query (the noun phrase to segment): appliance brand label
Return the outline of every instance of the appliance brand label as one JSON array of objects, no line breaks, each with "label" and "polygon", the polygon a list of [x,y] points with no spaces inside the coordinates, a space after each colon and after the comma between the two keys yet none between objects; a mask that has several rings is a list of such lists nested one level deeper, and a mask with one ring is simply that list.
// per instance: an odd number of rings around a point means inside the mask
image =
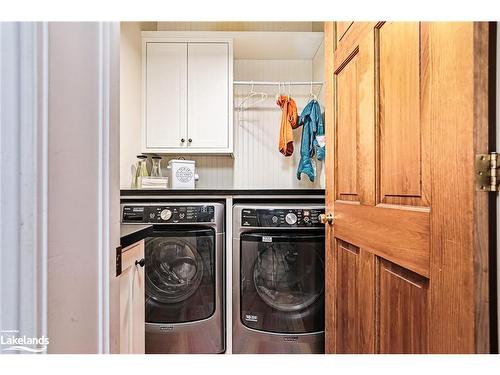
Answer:
[{"label": "appliance brand label", "polygon": [[172,326],[162,326],[161,328],[160,326],[160,331],[173,331],[174,329],[174,327]]},{"label": "appliance brand label", "polygon": [[298,336],[286,336],[282,339],[286,342],[297,342],[298,340]]},{"label": "appliance brand label", "polygon": [[258,321],[258,317],[256,315],[246,314],[245,315],[245,320],[249,322],[256,322]]},{"label": "appliance brand label", "polygon": [[262,238],[262,242],[264,242],[271,243],[272,241],[272,237],[270,236],[263,236]]}]

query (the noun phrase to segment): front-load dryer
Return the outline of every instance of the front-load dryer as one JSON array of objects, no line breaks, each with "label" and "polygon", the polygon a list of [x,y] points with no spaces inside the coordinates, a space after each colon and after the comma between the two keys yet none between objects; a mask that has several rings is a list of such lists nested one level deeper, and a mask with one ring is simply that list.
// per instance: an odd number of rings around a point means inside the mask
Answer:
[{"label": "front-load dryer", "polygon": [[325,244],[324,227],[319,221],[319,215],[324,212],[324,206],[302,205],[244,205],[238,204],[233,206],[233,308],[232,347],[233,353],[324,353],[324,254]]},{"label": "front-load dryer", "polygon": [[160,203],[138,203],[122,204],[122,223],[153,223],[153,227],[145,243],[145,353],[152,354],[223,353],[225,350],[224,307],[223,277],[224,273],[223,261],[224,253],[224,205],[220,203]]}]

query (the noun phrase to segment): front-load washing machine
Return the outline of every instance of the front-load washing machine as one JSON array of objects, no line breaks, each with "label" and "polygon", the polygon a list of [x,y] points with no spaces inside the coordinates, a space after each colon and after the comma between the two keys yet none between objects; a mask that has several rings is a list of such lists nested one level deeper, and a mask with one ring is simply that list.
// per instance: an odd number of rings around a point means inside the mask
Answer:
[{"label": "front-load washing machine", "polygon": [[130,203],[122,204],[122,223],[154,224],[145,242],[145,353],[167,354],[172,353],[221,353],[225,351],[224,306],[223,278],[224,272],[223,262],[224,250],[224,205],[220,203]]},{"label": "front-load washing machine", "polygon": [[235,204],[233,208],[233,310],[232,345],[233,353],[324,353],[324,254],[325,244],[324,227],[319,220],[319,215],[324,212],[324,206],[302,205],[247,205]]}]

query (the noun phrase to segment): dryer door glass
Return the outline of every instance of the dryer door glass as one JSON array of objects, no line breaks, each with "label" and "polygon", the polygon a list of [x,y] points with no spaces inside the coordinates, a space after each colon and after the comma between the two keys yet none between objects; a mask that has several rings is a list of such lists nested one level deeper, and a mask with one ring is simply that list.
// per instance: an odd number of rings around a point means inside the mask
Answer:
[{"label": "dryer door glass", "polygon": [[241,283],[241,321],[247,327],[259,330],[278,333],[306,333],[324,331],[324,232],[306,233],[281,233],[250,233],[241,235],[240,271]]},{"label": "dryer door glass", "polygon": [[146,323],[175,323],[193,321],[207,318],[213,314],[215,307],[215,231],[209,228],[197,229],[159,229],[154,232],[154,237],[147,238],[145,244],[145,261]]}]

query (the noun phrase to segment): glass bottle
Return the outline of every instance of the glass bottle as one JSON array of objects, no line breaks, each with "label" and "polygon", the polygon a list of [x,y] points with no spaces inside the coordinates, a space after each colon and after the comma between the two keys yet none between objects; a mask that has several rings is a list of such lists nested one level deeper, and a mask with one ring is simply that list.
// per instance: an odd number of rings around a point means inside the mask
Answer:
[{"label": "glass bottle", "polygon": [[137,155],[138,161],[137,163],[135,176],[134,181],[134,188],[140,188],[142,187],[142,183],[141,178],[147,176],[148,176],[146,165],[147,156],[143,155]]},{"label": "glass bottle", "polygon": [[152,158],[152,162],[151,177],[161,177],[162,175],[160,166],[161,162],[161,157],[159,156],[153,156]]}]

